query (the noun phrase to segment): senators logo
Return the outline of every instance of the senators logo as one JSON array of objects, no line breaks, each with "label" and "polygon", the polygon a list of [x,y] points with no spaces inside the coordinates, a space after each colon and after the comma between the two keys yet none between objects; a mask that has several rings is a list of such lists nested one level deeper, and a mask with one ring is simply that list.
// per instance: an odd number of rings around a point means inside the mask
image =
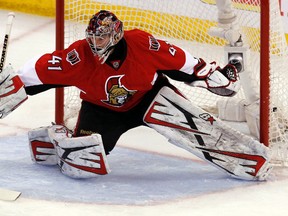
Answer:
[{"label": "senators logo", "polygon": [[136,91],[132,90],[128,90],[125,86],[121,84],[121,78],[125,75],[120,75],[122,76],[113,76],[109,78],[106,82],[106,88],[107,100],[102,100],[102,102],[113,106],[120,107],[124,104],[134,95]]}]

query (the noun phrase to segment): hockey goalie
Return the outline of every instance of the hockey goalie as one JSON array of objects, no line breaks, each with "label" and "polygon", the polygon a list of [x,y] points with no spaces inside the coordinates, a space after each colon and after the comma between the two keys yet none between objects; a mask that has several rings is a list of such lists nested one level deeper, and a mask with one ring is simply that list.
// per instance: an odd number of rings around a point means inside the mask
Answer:
[{"label": "hockey goalie", "polygon": [[13,77],[18,77],[25,91],[29,95],[37,94],[51,88],[67,86],[75,86],[81,90],[80,96],[82,100],[81,108],[74,131],[68,130],[65,126],[53,125],[32,130],[28,132],[32,161],[42,165],[57,165],[63,174],[75,178],[87,178],[110,173],[107,156],[113,149],[121,135],[130,129],[140,126],[148,126],[168,138],[169,142],[187,150],[229,175],[236,178],[250,180],[265,180],[271,169],[269,162],[269,149],[257,141],[229,127],[209,113],[201,109],[185,98],[169,81],[168,77],[191,86],[191,88],[204,88],[213,93],[226,97],[230,97],[236,94],[240,87],[236,66],[230,64],[220,67],[214,62],[207,62],[201,58],[195,57],[183,49],[164,40],[158,39],[149,33],[137,29],[124,31],[122,22],[112,12],[101,10],[92,16],[86,29],[86,37],[73,43],[66,49],[44,54],[29,61],[16,73],[11,67],[6,68],[0,75],[0,108],[3,118],[27,97],[22,91],[12,91],[20,88]]}]

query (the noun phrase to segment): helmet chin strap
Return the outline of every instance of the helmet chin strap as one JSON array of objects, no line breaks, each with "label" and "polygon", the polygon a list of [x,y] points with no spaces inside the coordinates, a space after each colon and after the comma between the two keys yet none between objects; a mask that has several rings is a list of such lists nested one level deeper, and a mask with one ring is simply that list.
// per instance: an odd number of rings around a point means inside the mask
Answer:
[{"label": "helmet chin strap", "polygon": [[112,52],[114,51],[114,47],[110,47],[109,49],[100,56],[99,57],[99,61],[101,61],[101,64],[104,64],[107,59]]}]

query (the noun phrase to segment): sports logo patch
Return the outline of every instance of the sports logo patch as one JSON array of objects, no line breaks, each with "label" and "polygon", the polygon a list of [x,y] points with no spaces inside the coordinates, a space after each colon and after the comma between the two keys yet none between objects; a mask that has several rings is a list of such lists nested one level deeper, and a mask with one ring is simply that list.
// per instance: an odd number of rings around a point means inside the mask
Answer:
[{"label": "sports logo patch", "polygon": [[149,43],[150,47],[149,45],[149,50],[158,51],[160,48],[160,43],[156,40],[158,39],[153,38],[155,37],[149,36]]},{"label": "sports logo patch", "polygon": [[213,125],[213,122],[216,121],[213,116],[212,116],[208,113],[203,113],[199,115],[200,118],[206,121],[210,122],[211,125]]},{"label": "sports logo patch", "polygon": [[78,52],[74,49],[68,53],[66,59],[71,65],[74,65],[80,62],[82,60],[80,60]]},{"label": "sports logo patch", "polygon": [[119,107],[126,103],[136,92],[137,91],[127,89],[125,86],[121,84],[121,78],[125,75],[120,75],[122,76],[113,76],[108,78],[106,82],[106,88],[107,100],[103,100],[101,101],[105,103],[114,106]]}]

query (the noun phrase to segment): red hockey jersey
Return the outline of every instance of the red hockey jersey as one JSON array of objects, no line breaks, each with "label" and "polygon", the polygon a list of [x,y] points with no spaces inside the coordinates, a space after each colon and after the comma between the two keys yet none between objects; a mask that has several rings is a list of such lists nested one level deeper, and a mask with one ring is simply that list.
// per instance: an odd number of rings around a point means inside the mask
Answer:
[{"label": "red hockey jersey", "polygon": [[23,67],[19,72],[20,77],[26,86],[30,86],[48,84],[56,84],[74,86],[78,87],[81,91],[80,97],[84,100],[117,111],[126,111],[135,106],[152,87],[158,75],[156,71],[163,70],[176,70],[180,73],[192,74],[194,66],[198,63],[198,59],[193,57],[184,50],[165,41],[156,39],[150,34],[137,29],[135,30],[125,31],[124,38],[127,44],[127,55],[123,63],[120,66],[118,61],[111,62],[113,67],[106,64],[101,64],[97,56],[94,56],[88,44],[85,39],[77,41],[70,45],[67,49],[43,55],[39,58],[32,60]]}]

